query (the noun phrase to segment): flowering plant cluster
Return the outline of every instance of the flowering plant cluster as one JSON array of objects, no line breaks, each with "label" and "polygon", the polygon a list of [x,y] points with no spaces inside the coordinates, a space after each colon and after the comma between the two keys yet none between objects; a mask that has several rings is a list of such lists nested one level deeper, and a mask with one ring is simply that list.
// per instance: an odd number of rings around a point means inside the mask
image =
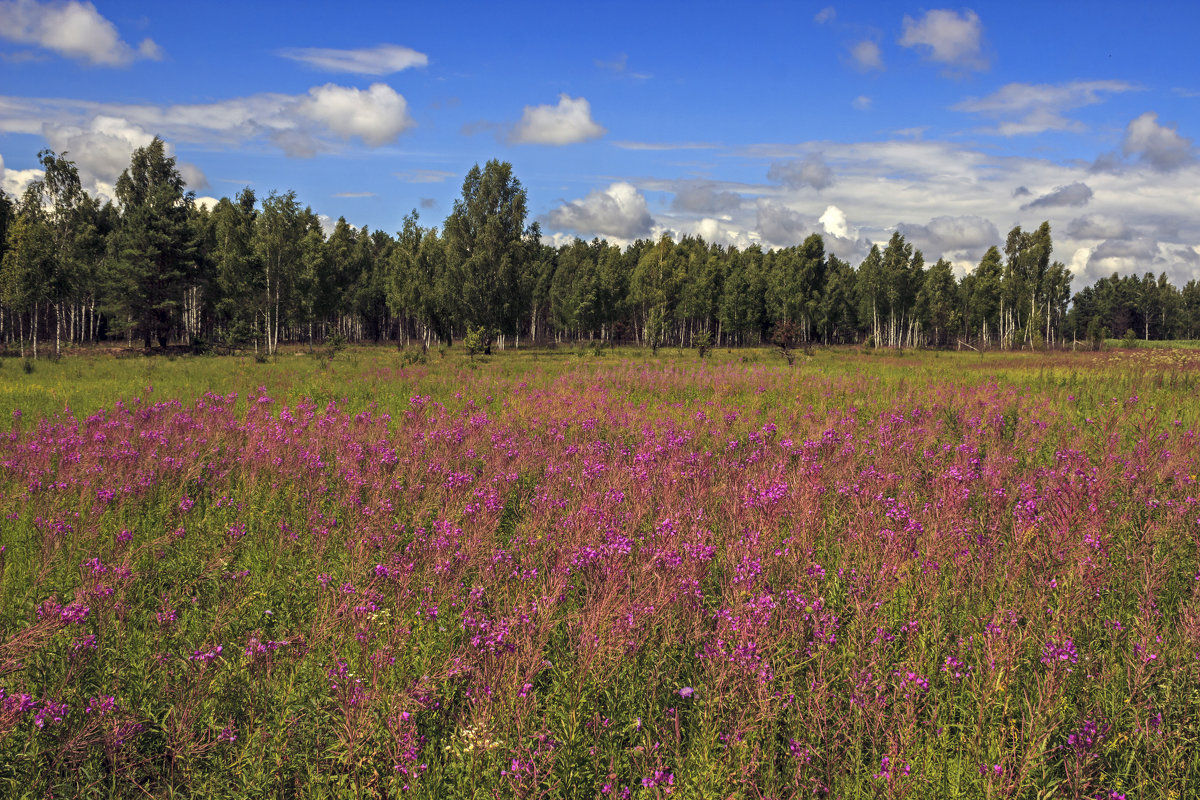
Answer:
[{"label": "flowering plant cluster", "polygon": [[0,440],[0,795],[81,796],[101,785],[117,796],[256,796],[519,797],[1020,797],[1059,792],[1092,797],[1165,796],[1200,784],[1194,720],[1200,719],[1200,406],[1200,359],[1151,370],[1124,355],[880,356],[846,352],[795,365],[730,358],[587,361],[504,355],[487,362],[339,363],[341,373],[267,364],[235,391],[127,397],[89,415],[22,413]]}]

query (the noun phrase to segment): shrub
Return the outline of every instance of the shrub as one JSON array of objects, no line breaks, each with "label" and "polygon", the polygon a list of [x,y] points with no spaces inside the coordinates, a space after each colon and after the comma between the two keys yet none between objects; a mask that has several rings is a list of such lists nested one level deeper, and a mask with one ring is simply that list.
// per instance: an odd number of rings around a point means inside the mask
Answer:
[{"label": "shrub", "polygon": [[491,338],[490,331],[484,326],[469,327],[466,335],[463,340],[464,346],[468,355],[473,359],[477,355],[490,355],[491,347]]},{"label": "shrub", "polygon": [[789,366],[794,364],[796,355],[793,349],[798,338],[798,329],[794,322],[787,320],[776,323],[772,331],[771,341],[779,355],[784,358]]}]

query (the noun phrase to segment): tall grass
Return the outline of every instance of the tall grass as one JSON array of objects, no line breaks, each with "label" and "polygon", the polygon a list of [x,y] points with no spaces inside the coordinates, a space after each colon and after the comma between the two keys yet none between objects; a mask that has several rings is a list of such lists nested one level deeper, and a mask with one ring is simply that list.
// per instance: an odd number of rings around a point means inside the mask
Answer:
[{"label": "tall grass", "polygon": [[506,353],[476,362],[451,354],[405,365],[395,353],[360,350],[325,364],[299,355],[267,365],[215,358],[144,362],[70,361],[0,374],[0,412],[14,421],[0,445],[0,795],[18,797],[728,797],[1188,797],[1200,783],[1200,488],[1200,412],[1193,398],[1200,354],[1172,351],[1056,355],[819,353],[790,369],[766,353],[719,353],[704,363],[688,355]]}]

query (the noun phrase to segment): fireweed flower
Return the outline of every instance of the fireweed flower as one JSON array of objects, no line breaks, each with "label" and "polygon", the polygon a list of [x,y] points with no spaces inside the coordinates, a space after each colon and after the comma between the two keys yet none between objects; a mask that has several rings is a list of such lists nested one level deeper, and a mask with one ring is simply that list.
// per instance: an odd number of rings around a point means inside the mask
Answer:
[{"label": "fireweed flower", "polygon": [[655,770],[653,774],[642,779],[642,786],[646,788],[653,788],[657,786],[673,786],[675,778],[673,773],[660,770]]},{"label": "fireweed flower", "polygon": [[73,602],[63,608],[61,612],[61,616],[63,620],[69,623],[82,624],[87,617],[90,611],[89,607],[77,602]]},{"label": "fireweed flower", "polygon": [[37,711],[34,721],[35,726],[42,730],[48,724],[61,724],[64,720],[68,712],[68,706],[65,702],[61,703],[56,703],[47,701]]},{"label": "fireweed flower", "polygon": [[94,714],[101,716],[114,710],[116,706],[116,698],[112,696],[90,698],[85,714]]},{"label": "fireweed flower", "polygon": [[1043,647],[1041,662],[1047,666],[1068,665],[1067,672],[1071,671],[1069,667],[1078,664],[1078,654],[1072,639],[1068,638],[1061,642],[1049,641]]},{"label": "fireweed flower", "polygon": [[207,650],[197,650],[188,658],[190,660],[202,663],[209,663],[223,652],[223,646],[219,645],[214,648]]},{"label": "fireweed flower", "polygon": [[694,695],[694,691],[693,687],[685,686],[679,690],[678,694],[684,698],[690,698]]}]

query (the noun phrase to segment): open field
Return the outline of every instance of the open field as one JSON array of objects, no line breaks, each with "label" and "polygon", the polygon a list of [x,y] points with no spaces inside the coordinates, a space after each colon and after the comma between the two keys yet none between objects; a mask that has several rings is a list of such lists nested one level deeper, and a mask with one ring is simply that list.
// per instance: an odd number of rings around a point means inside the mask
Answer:
[{"label": "open field", "polygon": [[7,797],[990,797],[1185,798],[1200,791],[1200,350],[1163,349],[1053,354],[817,352],[789,367],[767,351],[719,351],[703,363],[692,353],[511,351],[471,362],[455,350],[407,365],[394,350],[356,349],[325,363],[298,352],[264,364],[231,358],[77,359],[0,367],[0,682],[0,795]]}]

